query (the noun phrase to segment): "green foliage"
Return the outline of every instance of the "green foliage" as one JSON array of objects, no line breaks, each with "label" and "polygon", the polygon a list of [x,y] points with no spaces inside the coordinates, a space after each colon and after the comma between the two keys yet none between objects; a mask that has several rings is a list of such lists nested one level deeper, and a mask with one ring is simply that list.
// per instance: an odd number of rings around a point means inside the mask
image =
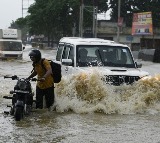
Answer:
[{"label": "green foliage", "polygon": [[[74,25],[76,26],[76,30],[78,33],[79,21],[79,16],[80,0],[44,0],[36,0],[34,4],[30,7],[28,11],[30,15],[28,19],[28,24],[30,28],[30,33],[39,34],[45,34],[45,36],[53,38],[58,38],[64,36],[72,36],[72,29]],[[92,9],[88,11],[84,8],[84,26],[91,26],[93,17],[92,15],[93,7],[92,8]],[[106,3],[109,0],[99,0],[97,3],[99,8],[99,12],[107,11],[108,7]],[[87,5],[93,6],[93,0],[87,0],[89,1],[84,0],[85,5],[89,6]]]}]

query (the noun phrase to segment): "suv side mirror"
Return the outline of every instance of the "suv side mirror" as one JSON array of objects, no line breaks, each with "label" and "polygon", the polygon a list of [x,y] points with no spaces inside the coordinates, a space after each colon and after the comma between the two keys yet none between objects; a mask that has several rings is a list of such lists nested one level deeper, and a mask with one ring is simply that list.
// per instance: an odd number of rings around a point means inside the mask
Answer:
[{"label": "suv side mirror", "polygon": [[62,64],[67,66],[71,66],[72,64],[72,59],[62,59]]},{"label": "suv side mirror", "polygon": [[137,68],[141,68],[142,67],[142,63],[135,62]]}]

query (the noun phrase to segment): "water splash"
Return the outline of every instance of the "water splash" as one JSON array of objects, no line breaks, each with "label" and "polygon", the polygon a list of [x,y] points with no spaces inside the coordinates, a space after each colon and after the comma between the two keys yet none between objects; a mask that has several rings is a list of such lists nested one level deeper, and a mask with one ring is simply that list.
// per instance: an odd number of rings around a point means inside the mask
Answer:
[{"label": "water splash", "polygon": [[160,110],[160,103],[159,105],[160,97],[160,75],[155,76],[140,80],[132,85],[113,86],[105,84],[100,77],[102,76],[100,72],[94,70],[89,72],[83,72],[65,77],[62,80],[59,84],[57,84],[55,89],[56,93],[56,108],[57,112],[63,112],[72,110],[77,113],[85,113],[102,112],[106,114],[126,114],[149,113],[158,113]]}]

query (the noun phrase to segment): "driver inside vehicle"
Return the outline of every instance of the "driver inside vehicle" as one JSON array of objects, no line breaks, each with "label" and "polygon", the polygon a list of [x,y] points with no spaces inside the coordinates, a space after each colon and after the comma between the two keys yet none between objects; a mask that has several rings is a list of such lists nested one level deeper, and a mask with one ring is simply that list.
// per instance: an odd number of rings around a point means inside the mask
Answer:
[{"label": "driver inside vehicle", "polygon": [[88,63],[87,56],[88,52],[85,48],[79,50],[78,62],[78,66],[83,66],[81,67],[86,66],[88,65]]}]

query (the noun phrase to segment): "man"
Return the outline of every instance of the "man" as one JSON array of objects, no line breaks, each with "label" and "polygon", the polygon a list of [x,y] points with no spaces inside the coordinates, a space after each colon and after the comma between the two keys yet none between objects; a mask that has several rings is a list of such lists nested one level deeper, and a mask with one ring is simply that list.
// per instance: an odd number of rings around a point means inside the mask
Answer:
[{"label": "man", "polygon": [[[32,78],[37,75],[36,95],[36,108],[38,108],[42,109],[43,107],[43,96],[45,96],[46,102],[46,107],[47,107],[49,111],[54,102],[54,80],[52,74],[52,70],[49,61],[41,58],[41,52],[39,50],[35,49],[33,49],[29,54],[30,58],[33,62],[33,71],[29,77],[28,78],[28,79]],[[43,65],[45,67],[42,67],[42,63]]]},{"label": "man", "polygon": [[80,48],[79,53],[78,66],[83,67],[84,66],[88,66],[88,62],[87,57],[88,51],[84,48],[82,49],[81,50]]}]

